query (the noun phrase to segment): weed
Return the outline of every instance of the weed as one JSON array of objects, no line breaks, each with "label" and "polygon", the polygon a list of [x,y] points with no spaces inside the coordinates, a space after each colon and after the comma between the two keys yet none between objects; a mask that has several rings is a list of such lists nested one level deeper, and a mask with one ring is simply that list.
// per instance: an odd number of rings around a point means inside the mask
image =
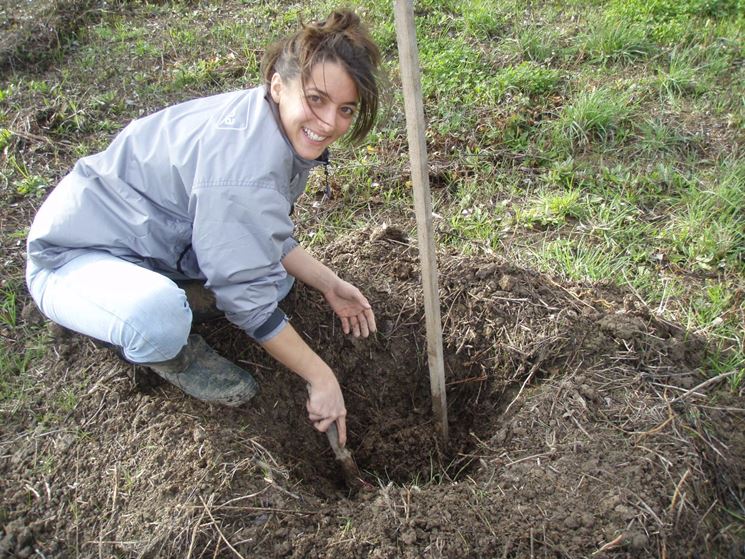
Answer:
[{"label": "weed", "polygon": [[561,81],[562,76],[560,71],[538,65],[534,62],[522,62],[516,66],[505,68],[496,74],[496,81],[501,91],[517,90],[528,95],[545,95],[555,90]]},{"label": "weed", "polygon": [[21,178],[14,182],[14,187],[17,194],[24,197],[41,197],[48,185],[45,179],[37,175],[31,173],[23,162],[18,160],[13,153],[7,157],[10,166]]},{"label": "weed", "polygon": [[55,464],[55,457],[51,454],[47,454],[40,460],[39,465],[39,469],[41,473],[45,476],[49,476],[54,472]]},{"label": "weed", "polygon": [[155,56],[159,55],[159,48],[156,46],[144,40],[138,40],[134,46],[134,52],[138,57]]},{"label": "weed", "polygon": [[109,42],[114,40],[115,32],[114,28],[102,23],[96,26],[92,27],[91,31],[94,36],[104,42]]},{"label": "weed", "polygon": [[38,175],[31,175],[26,177],[15,183],[16,191],[19,195],[24,196],[41,197],[48,186],[47,181]]},{"label": "weed", "polygon": [[31,363],[42,355],[43,351],[36,345],[27,347],[25,352],[8,343],[4,339],[0,339],[0,402],[11,402],[16,407],[22,407],[25,400],[25,394],[31,380],[26,374]]},{"label": "weed", "polygon": [[626,131],[624,127],[631,113],[630,103],[627,96],[607,87],[600,87],[595,89],[582,91],[567,105],[563,108],[558,118],[553,124],[554,141],[559,145],[567,145],[574,149],[586,147],[592,142],[609,143]]},{"label": "weed", "polygon": [[174,50],[185,48],[195,47],[198,42],[198,36],[196,31],[189,23],[187,26],[170,29],[169,34],[173,42],[173,46]]},{"label": "weed", "polygon": [[535,25],[529,25],[519,30],[515,38],[507,42],[508,49],[518,56],[531,61],[539,63],[544,63],[550,60],[561,50],[558,45],[558,34],[554,31]]},{"label": "weed", "polygon": [[704,182],[690,181],[680,193],[673,216],[669,223],[661,232],[661,237],[671,243],[673,250],[670,258],[677,263],[682,263],[695,269],[708,271],[730,267],[738,271],[742,271],[745,252],[745,219],[742,215],[742,209],[745,205],[745,163],[736,159],[728,159],[723,162],[715,173]]},{"label": "weed", "polygon": [[308,248],[312,248],[325,245],[327,241],[326,229],[322,227],[310,229],[307,233],[298,234],[298,241]]},{"label": "weed", "polygon": [[76,391],[70,388],[65,388],[55,396],[55,406],[61,413],[66,414],[74,410],[78,403],[78,397]]},{"label": "weed", "polygon": [[562,238],[546,242],[535,254],[539,263],[546,269],[556,270],[564,276],[573,280],[586,280],[597,281],[611,279],[617,283],[621,283],[622,275],[621,271],[629,265],[627,259],[617,252],[609,249],[608,244],[596,243],[585,237],[574,239]]},{"label": "weed", "polygon": [[[708,365],[714,374],[718,374],[741,370],[745,370],[745,349],[740,338],[742,325],[740,319],[745,309],[742,304],[735,302],[738,298],[736,286],[720,282],[708,284],[700,293],[694,296],[686,310],[687,328],[700,334],[706,334],[708,338],[712,340],[712,346],[707,356]],[[737,386],[743,381],[741,374],[739,378],[732,379],[733,387]]]},{"label": "weed", "polygon": [[3,151],[10,143],[13,135],[11,131],[5,128],[0,128],[0,151]]},{"label": "weed", "polygon": [[457,37],[423,43],[421,48],[422,52],[421,56],[423,68],[422,81],[422,88],[425,95],[462,104],[496,97],[494,90],[495,82],[492,69],[482,57],[481,53],[462,39]]},{"label": "weed", "polygon": [[727,287],[720,283],[716,283],[706,287],[703,292],[694,298],[689,321],[689,328],[704,328],[715,324],[722,320],[722,316],[731,305],[734,295]]},{"label": "weed", "polygon": [[672,44],[683,41],[687,38],[698,34],[705,21],[709,19],[723,19],[736,14],[742,14],[743,8],[741,0],[614,0],[609,7],[609,12],[620,19],[644,25],[655,39],[663,43]]},{"label": "weed", "polygon": [[694,60],[695,54],[690,50],[680,50],[674,49],[671,54],[667,71],[660,73],[657,79],[657,87],[661,95],[671,99],[682,95],[700,93],[702,88],[697,77],[699,70],[694,64]]},{"label": "weed", "polygon": [[724,17],[743,10],[740,0],[615,0],[612,4],[615,11],[631,19],[639,21],[664,21],[673,19],[683,16],[714,17]]},{"label": "weed", "polygon": [[451,215],[448,220],[448,228],[445,232],[444,240],[453,246],[459,247],[462,252],[469,253],[479,246],[495,247],[498,243],[498,231],[495,226],[503,220],[503,209],[498,206],[490,210],[482,204],[471,208],[467,208]]},{"label": "weed", "polygon": [[495,38],[503,27],[505,22],[505,15],[499,12],[498,7],[499,3],[492,0],[470,0],[462,5],[462,11],[465,29],[470,34],[481,39],[490,39]]},{"label": "weed", "polygon": [[10,328],[15,328],[17,320],[17,307],[16,290],[10,288],[4,287],[0,289],[0,325]]},{"label": "weed", "polygon": [[518,209],[514,219],[516,223],[530,226],[538,224],[544,227],[551,226],[555,227],[565,224],[568,218],[581,218],[584,213],[584,206],[580,198],[580,192],[575,189],[562,192],[542,192],[530,202],[527,209]]},{"label": "weed", "polygon": [[638,59],[648,56],[653,49],[642,26],[633,24],[620,19],[605,17],[588,23],[590,29],[584,38],[582,46],[589,56],[591,61],[604,64],[611,63],[629,64]]},{"label": "weed", "polygon": [[657,159],[661,155],[675,155],[685,151],[695,145],[697,138],[686,135],[666,122],[659,118],[646,118],[638,125],[636,141],[633,146],[633,150],[640,155]]},{"label": "weed", "polygon": [[198,60],[192,63],[186,65],[178,64],[174,67],[172,84],[175,89],[179,89],[187,87],[204,86],[217,83],[219,79],[219,59],[214,58],[205,60]]},{"label": "weed", "polygon": [[344,520],[344,524],[340,526],[340,538],[349,537],[354,531],[353,522],[351,518],[345,516]]}]

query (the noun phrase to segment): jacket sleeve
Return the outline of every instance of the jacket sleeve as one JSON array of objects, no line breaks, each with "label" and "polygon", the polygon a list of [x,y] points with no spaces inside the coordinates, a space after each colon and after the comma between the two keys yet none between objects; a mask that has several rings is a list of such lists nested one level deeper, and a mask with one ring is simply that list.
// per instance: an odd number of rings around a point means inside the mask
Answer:
[{"label": "jacket sleeve", "polygon": [[296,248],[299,244],[296,239],[292,237],[288,237],[285,241],[283,247],[281,259],[284,260],[285,257]]},{"label": "jacket sleeve", "polygon": [[278,291],[280,284],[287,274],[281,263],[286,247],[291,243],[293,224],[289,217],[289,202],[269,184],[226,184],[218,182],[194,187],[189,206],[194,220],[192,244],[200,268],[207,279],[206,285],[214,291],[218,307],[226,313],[227,318],[259,342],[268,340],[281,331],[287,320],[284,314],[277,306]]}]

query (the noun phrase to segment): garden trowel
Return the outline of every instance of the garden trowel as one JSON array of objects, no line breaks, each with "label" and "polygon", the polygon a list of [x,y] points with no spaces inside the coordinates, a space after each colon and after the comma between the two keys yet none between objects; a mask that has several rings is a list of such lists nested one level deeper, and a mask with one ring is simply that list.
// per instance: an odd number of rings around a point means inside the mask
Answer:
[{"label": "garden trowel", "polygon": [[350,451],[346,448],[339,445],[339,436],[336,421],[329,426],[326,433],[335,456],[341,467],[344,478],[347,485],[350,489],[366,489],[370,485],[362,479],[361,473]]}]

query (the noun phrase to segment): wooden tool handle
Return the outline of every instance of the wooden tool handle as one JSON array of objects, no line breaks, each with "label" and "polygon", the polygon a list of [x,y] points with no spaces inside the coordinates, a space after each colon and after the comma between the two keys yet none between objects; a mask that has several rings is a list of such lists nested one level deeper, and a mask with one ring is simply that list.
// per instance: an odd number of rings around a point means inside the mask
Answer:
[{"label": "wooden tool handle", "polygon": [[331,447],[337,459],[342,460],[352,456],[346,448],[340,447],[339,442],[339,437],[336,422],[333,422],[329,427],[326,432]]}]

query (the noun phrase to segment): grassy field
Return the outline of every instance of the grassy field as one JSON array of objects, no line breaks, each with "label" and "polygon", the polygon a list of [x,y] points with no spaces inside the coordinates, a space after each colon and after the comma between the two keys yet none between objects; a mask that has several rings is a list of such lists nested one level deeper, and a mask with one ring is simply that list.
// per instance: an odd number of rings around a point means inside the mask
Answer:
[{"label": "grassy field", "polygon": [[[713,341],[712,372],[740,371],[731,381],[739,387],[745,366],[743,324],[745,320],[745,162],[742,145],[745,122],[745,22],[742,0],[516,2],[518,1],[417,2],[416,13],[438,242],[466,253],[498,253],[517,264],[581,282],[601,282],[621,285],[661,316]],[[3,276],[0,303],[2,394],[6,406],[23,393],[23,374],[42,342],[40,332],[21,320],[23,242],[28,224],[41,199],[77,158],[103,148],[128,120],[181,100],[256,84],[262,49],[272,39],[334,8],[332,3],[235,2],[196,7],[190,2],[115,2],[104,5],[92,2],[30,2],[31,19],[6,9],[3,71],[0,83],[0,179],[4,215],[2,223]],[[368,0],[356,4],[384,51],[390,83],[386,109],[378,127],[363,147],[336,149],[331,178],[335,201],[330,212],[307,200],[298,215],[301,239],[313,250],[343,231],[381,222],[412,207],[391,3]],[[319,174],[310,181],[311,199],[323,180]]]},{"label": "grassy field", "polygon": [[[36,313],[24,286],[25,238],[34,214],[48,193],[78,158],[102,150],[129,121],[179,101],[259,84],[259,63],[266,45],[306,21],[323,17],[338,4],[322,1],[7,0],[0,8],[0,252],[0,558],[31,549],[30,532],[48,556],[104,556],[108,545],[121,556],[184,556],[185,549],[228,553],[231,540],[264,556],[352,556],[378,544],[381,557],[421,556],[441,544],[441,556],[519,556],[584,557],[604,553],[694,553],[728,549],[733,557],[744,549],[742,399],[745,388],[745,0],[420,1],[415,3],[435,225],[440,261],[452,408],[460,412],[461,455],[481,465],[445,485],[427,446],[429,408],[419,405],[417,368],[424,358],[419,338],[404,335],[418,328],[415,241],[415,225],[392,1],[363,0],[354,4],[383,49],[388,85],[380,123],[362,146],[336,146],[328,178],[316,170],[294,215],[300,241],[323,260],[372,276],[390,328],[372,345],[351,346],[322,320],[311,296],[295,318],[348,375],[350,396],[391,422],[356,417],[355,456],[367,448],[373,475],[421,457],[431,476],[380,477],[377,497],[350,500],[339,492],[325,437],[305,436],[305,417],[275,404],[306,396],[305,387],[272,381],[275,365],[257,365],[266,402],[234,414],[144,388],[125,376],[134,370],[84,339],[66,340]],[[223,346],[253,365],[255,347],[227,336]],[[364,369],[377,359],[390,378]],[[421,527],[439,524],[424,540]],[[155,544],[174,553],[145,552]],[[399,454],[381,452],[385,442]]]}]

